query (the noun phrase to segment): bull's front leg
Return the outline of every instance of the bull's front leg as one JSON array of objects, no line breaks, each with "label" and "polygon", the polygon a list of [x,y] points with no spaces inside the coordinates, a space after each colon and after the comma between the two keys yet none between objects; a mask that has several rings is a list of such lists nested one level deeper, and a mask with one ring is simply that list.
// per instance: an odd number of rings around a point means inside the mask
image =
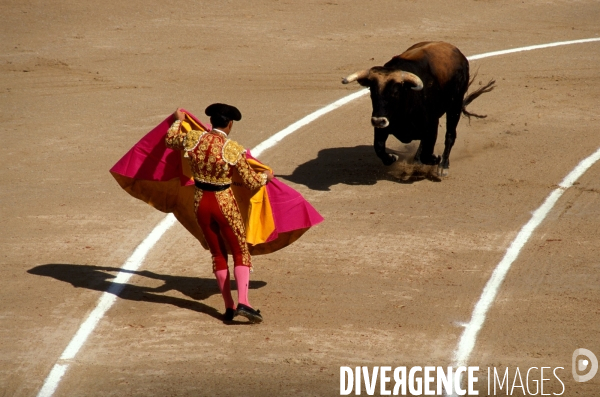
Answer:
[{"label": "bull's front leg", "polygon": [[437,138],[437,120],[433,120],[428,123],[423,130],[422,137],[414,159],[415,163],[419,164],[430,165],[436,165],[440,163],[441,157],[434,154],[434,149]]},{"label": "bull's front leg", "polygon": [[394,154],[390,154],[386,152],[385,147],[386,142],[389,135],[384,129],[374,128],[374,147],[376,155],[381,159],[384,165],[388,166],[392,164],[400,158]]}]

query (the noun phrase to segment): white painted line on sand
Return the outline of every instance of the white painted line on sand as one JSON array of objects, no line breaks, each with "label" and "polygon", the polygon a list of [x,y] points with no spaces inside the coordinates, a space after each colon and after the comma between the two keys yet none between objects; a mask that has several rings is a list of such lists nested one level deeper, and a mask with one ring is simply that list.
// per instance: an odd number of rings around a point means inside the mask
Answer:
[{"label": "white painted line on sand", "polygon": [[[140,267],[148,253],[160,239],[163,234],[177,221],[172,214],[168,214],[152,231],[136,249],[123,266],[108,290],[101,296],[96,307],[80,327],[45,380],[43,385],[37,396],[42,397],[52,397],[69,366],[68,361],[74,359],[76,355],[104,315],[114,303],[118,295],[122,290],[134,271]],[[333,103],[308,115],[267,139],[251,150],[252,154],[257,157],[266,150],[274,146],[287,136],[324,115],[368,93],[368,89],[363,89],[340,99]],[[564,45],[600,41],[600,37],[580,40],[552,43],[474,55],[466,58],[472,60],[518,52]],[[581,168],[581,173],[577,175],[574,181],[589,168],[591,164],[586,168]],[[478,330],[472,336],[472,350]],[[470,354],[470,350],[467,349],[466,360]],[[483,314],[482,325],[485,318],[486,310]],[[469,328],[470,322],[466,327],[464,335]],[[569,175],[563,182],[567,181]]]},{"label": "white painted line on sand", "polygon": [[475,55],[468,57],[469,60],[475,60],[490,57],[509,54],[513,53],[533,50],[542,49],[559,46],[578,44],[600,41],[600,38],[590,38],[584,39],[558,42],[522,47],[518,48],[499,51],[491,52]]},{"label": "white painted line on sand", "polygon": [[[600,158],[600,148],[595,153],[583,160],[568,174],[554,191],[548,196],[544,202],[533,214],[529,222],[525,224],[509,247],[504,257],[496,267],[486,285],[479,300],[475,306],[470,320],[465,327],[453,356],[453,367],[466,365],[475,345],[478,334],[485,321],[487,313],[494,301],[501,285],[510,267],[533,232],[544,219],[564,192],[568,188]],[[471,60],[502,55],[518,52],[567,45],[594,42],[599,42],[600,38],[586,39],[551,43],[486,53],[467,57]]]},{"label": "white painted line on sand", "polygon": [[302,127],[312,122],[322,116],[364,95],[368,93],[368,89],[364,89],[340,99],[335,102],[308,115],[272,136],[255,147],[256,148],[251,149],[252,156],[257,157],[266,150],[274,146],[286,137]]},{"label": "white painted line on sand", "polygon": [[[531,218],[521,229],[507,250],[505,255],[496,267],[484,288],[482,294],[473,311],[471,320],[466,324],[454,354],[452,367],[467,366],[470,356],[475,346],[478,334],[484,324],[488,310],[492,306],[508,271],[535,230],[541,223],[552,209],[558,200],[568,188],[572,187],[573,183],[600,159],[600,148],[583,160],[567,175],[555,190],[551,192],[540,207],[534,211]],[[455,393],[450,397],[458,397]]]},{"label": "white painted line on sand", "polygon": [[53,395],[57,387],[70,364],[68,361],[74,359],[78,352],[104,315],[111,307],[129,279],[136,270],[140,267],[151,248],[157,243],[162,236],[176,221],[176,219],[173,214],[168,214],[151,232],[138,246],[124,264],[107,291],[102,294],[97,305],[80,327],[64,351],[46,379],[41,389],[37,395],[39,397],[49,397]]},{"label": "white painted line on sand", "polygon": [[38,393],[37,397],[49,397],[53,395],[56,389],[67,369],[70,364],[61,364],[57,363],[54,366],[45,381],[41,389]]},{"label": "white painted line on sand", "polygon": [[534,231],[553,208],[556,203],[566,190],[572,186],[575,181],[600,159],[600,148],[594,153],[580,162],[563,180],[555,190],[551,192],[540,207],[534,211],[530,220],[524,225],[507,250],[505,255],[496,267],[484,288],[482,294],[473,311],[471,320],[466,325],[455,352],[453,366],[465,366],[476,342],[477,335],[485,320],[487,312],[493,303],[501,285],[511,265],[515,261],[523,247],[529,239]]}]

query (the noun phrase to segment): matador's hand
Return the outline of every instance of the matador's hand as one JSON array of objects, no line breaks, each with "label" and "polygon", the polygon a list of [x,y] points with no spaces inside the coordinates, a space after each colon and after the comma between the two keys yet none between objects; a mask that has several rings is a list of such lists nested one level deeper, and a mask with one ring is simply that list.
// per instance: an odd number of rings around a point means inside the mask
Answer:
[{"label": "matador's hand", "polygon": [[185,114],[180,107],[174,112],[174,116],[177,120],[184,121],[185,119]]},{"label": "matador's hand", "polygon": [[274,175],[272,171],[270,170],[266,170],[265,173],[267,176],[267,182],[270,182],[274,177]]}]

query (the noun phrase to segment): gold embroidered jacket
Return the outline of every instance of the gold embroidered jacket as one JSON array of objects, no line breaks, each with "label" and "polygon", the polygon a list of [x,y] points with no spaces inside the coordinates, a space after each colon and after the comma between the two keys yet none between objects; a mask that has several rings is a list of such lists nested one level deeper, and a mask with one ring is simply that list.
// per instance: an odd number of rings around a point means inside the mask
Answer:
[{"label": "gold embroidered jacket", "polygon": [[254,191],[267,183],[267,175],[263,173],[257,173],[251,168],[246,159],[246,150],[238,143],[228,138],[224,132],[214,129],[209,132],[194,130],[187,132],[181,125],[181,121],[175,121],[168,131],[165,142],[167,147],[176,150],[185,150],[184,157],[189,158],[194,179],[200,182],[216,185],[226,185],[231,183],[233,168],[237,168],[244,184],[248,188]]}]

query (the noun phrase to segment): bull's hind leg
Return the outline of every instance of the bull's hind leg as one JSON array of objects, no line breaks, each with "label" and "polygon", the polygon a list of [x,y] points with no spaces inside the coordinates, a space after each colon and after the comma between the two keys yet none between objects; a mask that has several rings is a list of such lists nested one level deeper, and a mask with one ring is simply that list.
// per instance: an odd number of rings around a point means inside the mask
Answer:
[{"label": "bull's hind leg", "polygon": [[438,175],[444,177],[448,175],[449,171],[449,158],[451,150],[455,142],[457,134],[456,130],[460,117],[461,108],[461,104],[460,103],[458,107],[454,105],[446,114],[446,126],[445,143],[445,147],[440,164],[438,166]]}]

